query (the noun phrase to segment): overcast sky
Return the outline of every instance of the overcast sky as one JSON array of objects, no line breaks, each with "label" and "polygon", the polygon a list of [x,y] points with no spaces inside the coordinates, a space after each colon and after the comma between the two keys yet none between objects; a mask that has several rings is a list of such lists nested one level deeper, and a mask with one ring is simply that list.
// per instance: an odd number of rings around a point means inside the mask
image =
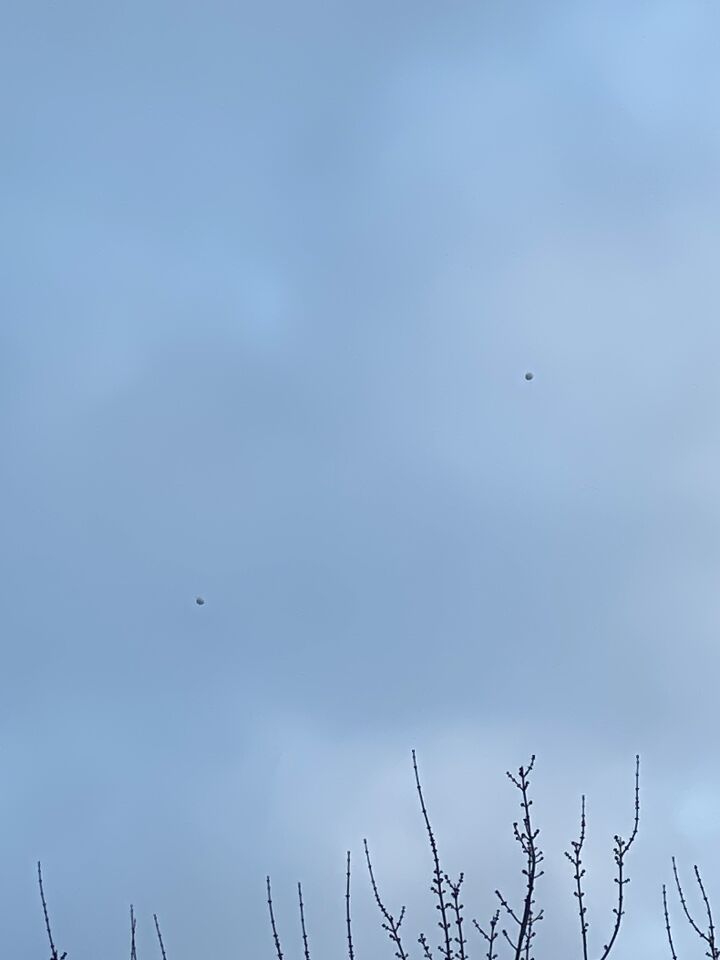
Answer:
[{"label": "overcast sky", "polygon": [[[532,790],[545,858],[536,958],[580,955],[571,866],[562,855],[577,832],[581,793],[588,794],[588,905],[593,956],[608,941],[614,892],[611,836],[632,828],[634,756],[641,753],[641,830],[628,862],[627,916],[612,960],[667,956],[660,891],[675,853],[689,888],[696,861],[720,910],[720,774],[716,764],[720,587],[720,198],[719,9],[702,0],[491,0],[241,1],[237,0],[9,0],[0,6],[0,400],[2,524],[0,936],[8,956],[49,956],[35,872],[40,859],[56,943],[73,960],[129,956],[129,905],[136,906],[139,958],[159,957],[151,914],[158,913],[168,958],[274,957],[264,886],[269,873],[286,960],[302,958],[296,883],[302,881],[312,960],[345,955],[345,851],[351,850],[355,957],[394,957],[370,889],[361,840],[367,836],[381,894],[394,914],[407,904],[405,948],[419,958],[418,933],[439,942],[431,883],[432,862],[412,775],[413,747],[445,870],[466,873],[466,919],[471,960],[486,954],[469,918],[488,923],[497,885],[517,904],[523,859],[511,833],[518,800],[504,773],[537,756]],[[678,947],[703,956],[670,894]]]}]

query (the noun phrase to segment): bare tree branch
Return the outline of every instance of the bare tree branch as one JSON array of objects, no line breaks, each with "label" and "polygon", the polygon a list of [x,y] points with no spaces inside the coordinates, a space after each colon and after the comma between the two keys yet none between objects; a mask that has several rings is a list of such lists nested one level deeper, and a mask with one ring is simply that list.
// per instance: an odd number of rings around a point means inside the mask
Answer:
[{"label": "bare tree branch", "polygon": [[167,960],[163,942],[156,914],[153,915],[154,922],[158,938],[161,951],[162,960]]},{"label": "bare tree branch", "polygon": [[447,907],[443,882],[444,877],[440,867],[436,841],[430,823],[419,779],[415,750],[413,748],[412,753],[413,768],[415,775],[416,786],[420,801],[422,812],[429,838],[433,858],[434,868],[433,882],[430,889],[438,898],[438,909],[441,915],[441,920],[437,922],[443,933],[445,944],[438,947],[446,960],[453,960],[453,953],[450,938],[450,922],[447,916]]},{"label": "bare tree branch", "polygon": [[307,936],[305,924],[304,911],[302,896],[301,883],[298,881],[298,888],[299,906],[301,923],[301,927],[305,960],[310,960],[310,956],[308,948]]},{"label": "bare tree branch", "polygon": [[347,851],[346,893],[346,920],[347,930],[348,950],[349,960],[354,960],[354,955],[351,931],[350,902],[350,851]]},{"label": "bare tree branch", "polygon": [[283,960],[283,955],[276,927],[272,904],[270,878],[268,875],[266,881],[268,902],[272,931],[275,945],[276,953],[278,960]]},{"label": "bare tree branch", "polygon": [[585,918],[587,910],[583,903],[584,893],[582,886],[582,879],[586,872],[582,865],[581,856],[585,838],[586,821],[585,814],[585,797],[583,794],[581,801],[580,835],[578,841],[571,841],[573,851],[572,855],[566,850],[565,855],[573,865],[575,869],[574,878],[576,882],[576,888],[574,895],[578,900],[582,945],[583,960],[588,960],[587,930],[589,925]]},{"label": "bare tree branch", "polygon": [[380,899],[372,868],[366,838],[363,841],[370,878],[373,891],[376,901],[381,912],[385,918],[386,922],[382,923],[382,928],[388,932],[389,937],[397,947],[395,955],[399,960],[408,960],[408,955],[403,948],[399,932],[405,912],[405,905],[401,909],[399,918],[397,922],[387,910]]},{"label": "bare tree branch", "polygon": [[[707,931],[703,932],[690,914],[679,878],[675,859],[673,856],[672,861],[673,873],[678,894],[684,913],[690,925],[702,941],[707,944],[708,948],[705,955],[712,960],[720,960],[720,948],[717,944],[713,919],[708,897],[697,865],[693,867],[695,876],[705,907],[708,924]],[[677,960],[671,934],[665,887],[663,884],[663,900],[667,935],[673,960]]]},{"label": "bare tree branch", "polygon": [[59,957],[52,937],[42,880],[41,865],[39,860],[37,866],[38,870],[38,879],[43,910],[46,928],[51,949],[51,956],[50,960],[64,960],[68,956],[66,951]]},{"label": "bare tree branch", "polygon": [[612,910],[615,915],[615,922],[611,938],[608,943],[604,946],[601,960],[606,960],[617,938],[624,912],[623,908],[624,902],[624,887],[629,882],[629,878],[624,877],[625,858],[637,835],[639,824],[639,755],[636,755],[635,782],[635,809],[633,829],[629,841],[625,841],[618,835],[614,835],[615,845],[613,852],[618,875],[614,882],[618,885],[618,898],[617,907]]}]

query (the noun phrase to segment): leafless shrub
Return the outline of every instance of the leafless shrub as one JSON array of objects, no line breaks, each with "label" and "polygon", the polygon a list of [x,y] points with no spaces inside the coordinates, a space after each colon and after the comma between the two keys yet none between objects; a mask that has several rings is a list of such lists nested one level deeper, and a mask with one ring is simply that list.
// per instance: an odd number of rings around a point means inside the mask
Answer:
[{"label": "leafless shrub", "polygon": [[[513,823],[513,833],[524,855],[525,896],[520,910],[515,910],[499,890],[495,891],[501,907],[513,923],[513,933],[502,927],[500,933],[510,949],[512,960],[534,960],[531,953],[536,932],[534,928],[544,917],[543,909],[537,910],[535,897],[537,882],[543,875],[543,854],[537,843],[539,828],[535,827],[531,815],[532,801],[529,796],[530,775],[536,762],[534,755],[526,767],[521,766],[516,776],[507,771],[507,776],[520,793],[521,821]],[[469,960],[464,933],[462,912],[464,905],[459,902],[464,873],[455,882],[442,870],[435,836],[431,826],[419,777],[414,749],[412,757],[417,792],[430,846],[433,866],[431,891],[437,899],[436,909],[439,913],[440,942],[437,949],[440,960]],[[626,856],[636,838],[639,825],[639,755],[635,767],[635,805],[632,831],[627,841],[615,834],[613,853],[616,868],[617,904],[613,911],[615,917],[608,942],[604,945],[600,960],[607,960],[616,942],[625,910],[625,887],[630,880],[625,874]],[[582,960],[589,960],[587,909],[582,881],[586,872],[581,860],[586,831],[585,799],[583,795],[581,802],[580,834],[578,840],[571,842],[572,852],[564,852],[574,868],[575,896],[578,902],[582,951]],[[396,960],[411,960],[403,944],[400,930],[405,914],[405,906],[401,907],[397,920],[389,911],[381,899],[373,870],[367,842],[364,838],[363,844],[373,894],[383,919],[382,926],[394,946]],[[473,918],[473,924],[487,945],[484,960],[497,960],[498,926],[501,913],[499,908],[490,919],[489,931],[484,930]],[[354,960],[350,915],[350,851],[347,855],[346,910],[348,952],[349,960]],[[277,960],[283,959],[272,903],[269,875],[266,879],[268,904]],[[305,960],[310,960],[301,887],[298,882],[301,927]],[[421,933],[418,938],[424,960],[433,960],[432,949],[425,934]],[[714,932],[708,906],[710,925],[711,960],[720,960],[720,953],[715,948]],[[696,927],[703,939],[708,938]]]}]

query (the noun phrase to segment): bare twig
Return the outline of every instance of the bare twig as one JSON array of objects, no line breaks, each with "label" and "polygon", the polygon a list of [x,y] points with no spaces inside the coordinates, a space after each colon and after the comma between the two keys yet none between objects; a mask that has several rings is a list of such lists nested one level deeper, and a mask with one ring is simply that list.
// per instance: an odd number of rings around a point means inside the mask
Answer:
[{"label": "bare twig", "polygon": [[492,954],[493,946],[497,938],[497,934],[496,930],[500,915],[500,911],[498,909],[490,920],[490,934],[486,933],[478,924],[476,920],[472,920],[476,928],[488,943],[488,950],[486,956],[486,960],[496,960],[498,954]]},{"label": "bare twig", "polygon": [[433,882],[430,889],[438,898],[438,909],[441,915],[441,920],[437,922],[443,933],[445,944],[438,947],[446,960],[453,960],[453,953],[450,938],[450,922],[447,917],[448,906],[445,900],[445,892],[443,886],[443,873],[441,872],[436,841],[430,823],[421,788],[416,760],[415,750],[412,749],[412,757],[417,791],[419,796],[422,812],[429,838],[434,864],[434,873]]},{"label": "bare twig", "polygon": [[675,858],[672,858],[673,873],[680,900],[685,914],[691,926],[700,937],[704,939],[704,935],[690,914],[687,905],[680,882],[677,869]]},{"label": "bare twig", "polygon": [[666,930],[671,954],[672,960],[678,960],[673,943],[667,903],[666,887],[664,883],[662,886],[662,893],[664,914]]},{"label": "bare twig", "polygon": [[346,920],[347,930],[348,950],[349,960],[354,960],[354,955],[351,932],[350,901],[350,851],[347,851],[346,893]]},{"label": "bare twig", "polygon": [[536,936],[532,926],[543,918],[543,911],[534,912],[534,894],[537,881],[545,872],[538,868],[544,856],[537,846],[536,841],[540,829],[533,829],[530,810],[533,802],[528,796],[529,776],[535,763],[535,755],[533,755],[528,766],[519,768],[517,778],[508,771],[506,775],[521,793],[520,804],[523,814],[521,831],[516,821],[513,825],[514,836],[526,856],[526,866],[522,872],[526,879],[526,893],[521,917],[517,916],[499,890],[495,891],[500,903],[518,927],[517,939],[513,940],[504,928],[501,932],[514,952],[514,960],[521,960],[523,954],[530,960],[529,953],[532,939]]},{"label": "bare twig", "polygon": [[281,948],[279,937],[277,931],[272,904],[270,878],[269,876],[266,877],[267,897],[268,897],[267,902],[268,903],[272,930],[275,945],[276,953],[278,960],[283,960],[283,955]]},{"label": "bare twig", "polygon": [[51,956],[50,960],[64,960],[67,956],[67,952],[63,952],[62,956],[59,957],[52,937],[47,908],[42,881],[41,864],[39,860],[37,865],[38,871],[38,879],[43,910],[46,928],[51,949]]},{"label": "bare twig", "polygon": [[418,941],[421,945],[423,949],[423,957],[427,960],[432,960],[432,954],[429,946],[425,936],[422,932],[418,937]]},{"label": "bare twig", "polygon": [[305,960],[310,960],[304,914],[301,886],[300,882],[298,882],[298,891],[301,926]]},{"label": "bare twig", "polygon": [[633,829],[628,841],[624,841],[619,835],[614,835],[615,845],[613,852],[618,874],[614,882],[618,885],[618,896],[617,907],[613,909],[615,920],[613,931],[610,940],[604,947],[600,960],[606,960],[616,940],[620,927],[623,914],[624,896],[624,887],[629,882],[629,878],[624,877],[625,858],[637,835],[639,823],[639,769],[640,757],[636,754],[635,781],[635,809]]},{"label": "bare twig", "polygon": [[452,897],[452,908],[455,915],[455,923],[458,935],[454,938],[454,942],[458,945],[456,952],[457,960],[466,960],[465,945],[467,941],[463,936],[462,929],[463,918],[461,912],[464,905],[458,902],[459,899],[460,889],[464,879],[464,873],[461,871],[457,884],[452,882],[447,874],[445,874],[445,879],[450,888]]},{"label": "bare twig", "polygon": [[583,960],[588,960],[588,953],[587,932],[589,925],[586,919],[587,909],[584,905],[584,893],[582,885],[582,879],[586,872],[582,865],[581,855],[585,839],[586,822],[585,813],[585,795],[581,799],[581,808],[580,831],[579,840],[571,842],[573,853],[566,851],[565,855],[575,868],[574,878],[576,882],[576,888],[574,895],[578,901],[582,946],[582,952]]},{"label": "bare twig", "polygon": [[400,960],[408,960],[408,955],[403,948],[399,932],[405,912],[405,905],[401,909],[399,918],[397,922],[387,910],[380,899],[373,873],[366,838],[363,841],[368,868],[373,892],[378,906],[386,921],[382,924],[382,928],[386,930],[391,941],[396,945],[397,949],[395,956]]},{"label": "bare twig", "polygon": [[153,914],[153,917],[161,951],[162,960],[167,960],[163,942],[156,914]]},{"label": "bare twig", "polygon": [[131,951],[130,960],[137,960],[135,936],[136,926],[136,921],[133,910],[133,906],[131,903],[130,907],[131,927]]}]

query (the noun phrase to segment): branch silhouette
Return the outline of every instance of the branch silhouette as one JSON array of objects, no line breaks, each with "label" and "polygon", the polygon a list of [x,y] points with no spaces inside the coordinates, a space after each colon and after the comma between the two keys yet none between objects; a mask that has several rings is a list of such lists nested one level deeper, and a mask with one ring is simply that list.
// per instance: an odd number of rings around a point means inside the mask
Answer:
[{"label": "branch silhouette", "polygon": [[[544,856],[538,845],[539,829],[533,822],[529,789],[535,758],[534,754],[526,766],[520,766],[515,776],[507,770],[506,775],[520,795],[521,820],[513,822],[513,836],[523,852],[525,893],[520,909],[514,909],[500,890],[494,890],[501,906],[490,919],[489,930],[484,930],[474,918],[472,923],[487,945],[484,960],[498,960],[497,943],[501,938],[510,948],[511,960],[534,960],[533,950],[537,924],[544,918],[544,909],[536,909],[536,885],[545,872],[541,868]],[[416,752],[412,749],[412,762],[416,789],[432,857],[432,880],[429,891],[438,899],[434,909],[439,913],[440,942],[436,948],[439,960],[469,960],[460,896],[465,875],[462,871],[454,882],[442,868],[438,848],[419,775]],[[615,917],[609,940],[603,947],[599,960],[607,960],[617,940],[625,912],[626,858],[637,836],[639,827],[639,756],[635,757],[635,802],[633,826],[628,841],[615,834],[613,852],[616,867],[617,903],[613,911]],[[575,896],[579,909],[582,960],[589,960],[587,911],[583,886],[585,871],[581,858],[586,835],[586,808],[584,794],[581,800],[580,832],[578,840],[571,841],[572,853],[564,851],[574,868]],[[370,856],[367,839],[362,839],[373,896],[382,916],[381,925],[394,947],[396,960],[412,960],[402,941],[401,930],[406,908],[402,906],[397,920],[387,908],[380,895]],[[350,913],[350,870],[351,856],[348,850],[346,868],[346,908],[347,948],[349,960],[355,960]],[[266,882],[271,927],[277,960],[284,960],[272,904],[269,875]],[[310,960],[301,887],[298,882],[298,891],[304,960]],[[436,960],[428,939],[422,931],[417,939],[423,960]],[[512,933],[498,925],[502,909],[512,923]],[[712,949],[715,949],[714,929],[706,898],[709,919]],[[720,960],[720,952],[712,953],[712,960]]]},{"label": "branch silhouette", "polygon": [[[712,912],[707,894],[697,864],[692,867],[704,906],[707,920],[707,927],[705,931],[701,929],[690,913],[679,877],[675,857],[672,857],[672,868],[676,887],[683,912],[690,926],[707,947],[705,954],[711,960],[720,960],[720,948],[717,943],[715,929]],[[663,909],[667,936],[672,960],[678,960],[673,941],[667,901],[666,885],[662,884]]]}]

